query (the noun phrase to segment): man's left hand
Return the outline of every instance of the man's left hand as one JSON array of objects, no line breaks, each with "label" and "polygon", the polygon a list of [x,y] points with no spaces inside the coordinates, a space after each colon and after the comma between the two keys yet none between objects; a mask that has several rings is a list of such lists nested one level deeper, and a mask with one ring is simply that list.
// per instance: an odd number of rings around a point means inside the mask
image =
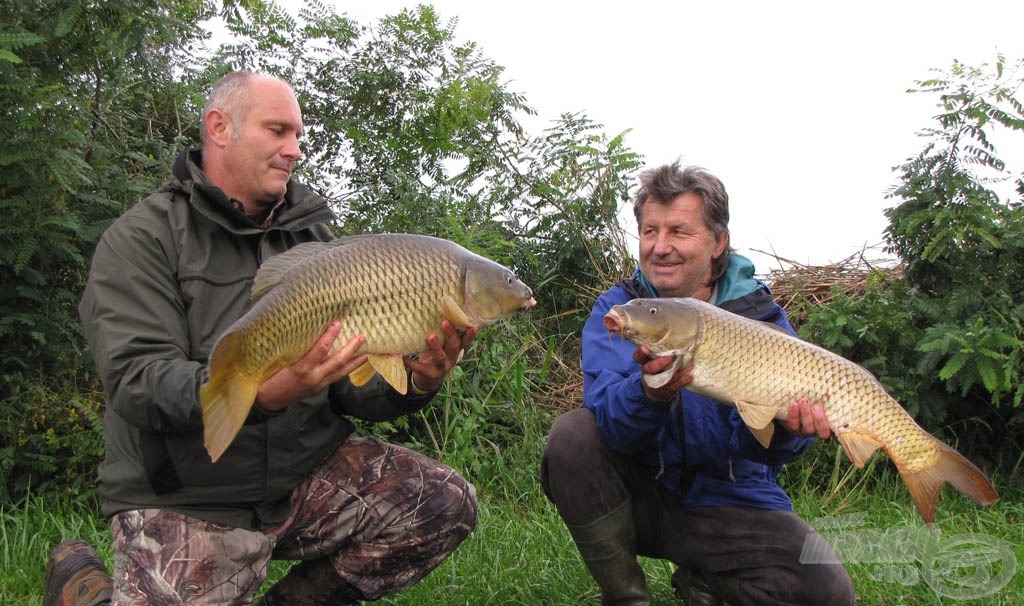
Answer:
[{"label": "man's left hand", "polygon": [[444,336],[443,343],[436,333],[431,333],[427,339],[427,349],[415,357],[409,356],[404,357],[405,365],[411,370],[411,381],[419,389],[425,391],[438,391],[444,379],[460,359],[463,353],[471,344],[477,333],[477,328],[471,327],[460,335],[448,319],[442,319],[440,332]]},{"label": "man's left hand", "polygon": [[788,417],[783,426],[792,433],[807,437],[816,437],[827,440],[832,434],[830,427],[823,405],[819,403],[812,403],[808,398],[801,398],[792,403],[788,410]]}]

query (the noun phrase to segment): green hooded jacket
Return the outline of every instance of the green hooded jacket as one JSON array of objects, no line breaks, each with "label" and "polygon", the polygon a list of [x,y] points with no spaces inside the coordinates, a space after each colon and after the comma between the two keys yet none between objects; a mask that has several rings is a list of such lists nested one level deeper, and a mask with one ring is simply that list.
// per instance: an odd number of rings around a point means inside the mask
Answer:
[{"label": "green hooded jacket", "polygon": [[133,206],[104,232],[94,253],[89,278],[79,308],[82,325],[106,395],[104,426],[106,453],[99,471],[99,491],[104,516],[131,509],[162,508],[221,524],[252,528],[282,522],[288,512],[290,492],[352,433],[353,425],[342,414],[372,421],[390,419],[423,408],[431,397],[401,396],[378,378],[356,390],[347,379],[270,417],[253,413],[222,458],[213,464],[204,447],[198,390],[207,377],[206,361],[218,336],[251,307],[250,287],[261,262],[300,243],[332,239],[328,224],[335,218],[324,199],[291,180],[284,201],[261,226],[244,215],[203,173],[198,149],[180,155],[171,178],[157,192]]}]

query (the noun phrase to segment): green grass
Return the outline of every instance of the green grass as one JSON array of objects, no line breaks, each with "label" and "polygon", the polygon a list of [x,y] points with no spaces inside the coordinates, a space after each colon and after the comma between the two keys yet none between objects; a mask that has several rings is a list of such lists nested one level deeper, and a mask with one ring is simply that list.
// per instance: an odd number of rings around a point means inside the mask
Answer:
[{"label": "green grass", "polygon": [[[788,468],[782,481],[794,499],[795,511],[817,527],[836,548],[853,580],[859,604],[902,605],[972,604],[1007,605],[1024,603],[1024,506],[1021,488],[992,478],[1002,498],[988,508],[977,505],[948,485],[941,492],[932,528],[923,523],[891,461],[877,454],[862,471],[851,465],[835,441],[816,444],[815,451]],[[1013,575],[1004,581],[999,572]],[[929,576],[938,589],[929,586]],[[998,591],[985,591],[998,586]]]},{"label": "green grass", "polygon": [[[76,499],[66,495],[32,495],[11,506],[0,506],[0,598],[0,602],[3,606],[38,604],[42,601],[43,573],[51,548],[62,541],[72,538],[84,538],[109,555],[110,532],[98,516],[98,505],[93,498]],[[113,558],[108,558],[108,566]]]},{"label": "green grass", "polygon": [[[929,559],[926,548],[926,530],[897,475],[883,458],[877,457],[867,470],[858,470],[833,456],[835,445],[828,442],[785,472],[784,480],[800,515],[823,524],[845,522],[847,527],[823,531],[847,547],[847,565],[858,595],[858,605],[1014,605],[1024,603],[1024,506],[1020,487],[1011,488],[997,481],[1003,498],[991,507],[980,508],[948,487],[943,492],[935,519],[940,559]],[[523,487],[517,497],[509,498],[511,490],[496,491],[500,478],[473,480],[491,490],[480,490],[480,526],[441,567],[408,592],[379,601],[389,605],[553,605],[600,604],[598,590],[586,572],[563,524],[541,493],[539,485]],[[92,542],[110,564],[109,532],[97,515],[93,499],[76,499],[69,496],[34,495],[0,511],[3,552],[0,561],[0,605],[37,604],[41,602],[43,571],[50,546],[68,538],[82,537]],[[998,592],[968,601],[952,595],[948,586],[958,578],[961,585],[983,585],[999,574],[998,558],[1010,552],[1021,569]],[[656,604],[678,604],[668,583],[673,568],[666,562],[642,559]],[[941,595],[927,584],[924,571],[936,569],[946,585]],[[286,573],[289,562],[275,562],[271,569],[271,582]],[[971,558],[982,560],[984,571],[967,566]],[[519,461],[512,467],[535,466],[536,461]],[[975,535],[973,544],[960,541],[967,534]]]}]

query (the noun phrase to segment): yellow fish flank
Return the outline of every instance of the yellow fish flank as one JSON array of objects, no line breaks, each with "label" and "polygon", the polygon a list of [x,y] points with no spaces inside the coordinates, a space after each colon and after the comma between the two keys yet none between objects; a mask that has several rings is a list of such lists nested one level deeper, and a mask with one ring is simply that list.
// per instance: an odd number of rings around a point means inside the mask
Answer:
[{"label": "yellow fish flank", "polygon": [[854,465],[862,469],[875,450],[882,449],[895,463],[924,521],[931,524],[939,491],[947,481],[978,504],[987,505],[998,499],[997,493],[983,473],[959,453],[924,431],[869,371],[821,347],[799,340],[771,324],[751,320],[693,298],[636,299],[613,307],[604,317],[606,328],[638,345],[648,345],[653,355],[678,357],[672,367],[658,375],[644,377],[651,386],[665,385],[677,368],[693,362],[693,381],[688,390],[736,407],[741,418],[761,444],[768,447],[775,429],[774,419],[786,421],[789,405],[800,397],[823,404],[831,429]]},{"label": "yellow fish flank", "polygon": [[259,385],[274,373],[300,359],[334,320],[343,325],[331,353],[360,333],[367,339],[360,352],[368,354],[368,362],[348,376],[355,386],[364,385],[377,372],[399,393],[407,393],[407,371],[401,356],[422,352],[431,331],[443,339],[439,324],[445,317],[458,329],[487,326],[516,311],[528,309],[535,304],[531,289],[516,278],[510,270],[445,239],[407,234],[358,235],[325,243],[305,243],[266,261],[255,277],[252,293],[255,305],[217,340],[209,360],[209,379],[200,389],[205,445],[213,461],[217,461],[237,435],[252,407]]}]

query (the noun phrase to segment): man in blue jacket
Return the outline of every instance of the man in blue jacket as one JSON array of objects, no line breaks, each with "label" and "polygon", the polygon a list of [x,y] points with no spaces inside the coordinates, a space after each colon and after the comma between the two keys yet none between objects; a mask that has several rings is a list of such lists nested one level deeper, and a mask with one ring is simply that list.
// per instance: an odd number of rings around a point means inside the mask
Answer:
[{"label": "man in blue jacket", "polygon": [[655,390],[641,380],[642,374],[657,374],[670,366],[672,358],[652,358],[648,349],[608,335],[602,319],[612,306],[639,297],[695,297],[741,315],[772,323],[792,333],[784,310],[776,304],[766,286],[755,278],[751,261],[731,251],[728,227],[728,197],[721,181],[705,170],[676,163],[644,171],[633,206],[639,229],[639,268],[630,279],[613,286],[597,300],[582,333],[583,406],[563,414],[552,427],[542,463],[541,478],[545,492],[558,509],[602,593],[602,604],[639,606],[652,604],[636,555],[667,559],[679,566],[671,582],[690,604],[853,604],[854,596],[849,576],[841,565],[800,563],[804,542],[816,532],[793,512],[790,499],[776,481],[782,466],[807,449],[817,437],[828,438],[831,434],[822,406],[803,400],[792,403],[784,431],[777,431],[769,448],[761,447],[733,409],[682,389],[692,380],[689,368],[680,369],[669,383]]}]

